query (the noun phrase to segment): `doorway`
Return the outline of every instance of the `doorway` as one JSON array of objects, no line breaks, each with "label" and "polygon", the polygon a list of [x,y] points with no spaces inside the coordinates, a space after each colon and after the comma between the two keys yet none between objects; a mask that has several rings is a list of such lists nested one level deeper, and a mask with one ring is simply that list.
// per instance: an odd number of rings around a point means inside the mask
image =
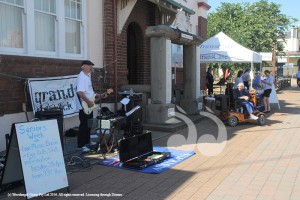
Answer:
[{"label": "doorway", "polygon": [[144,67],[143,64],[143,35],[140,26],[136,23],[134,22],[129,24],[127,31],[127,68],[128,72],[127,76],[128,84],[143,84],[144,75],[143,72]]}]

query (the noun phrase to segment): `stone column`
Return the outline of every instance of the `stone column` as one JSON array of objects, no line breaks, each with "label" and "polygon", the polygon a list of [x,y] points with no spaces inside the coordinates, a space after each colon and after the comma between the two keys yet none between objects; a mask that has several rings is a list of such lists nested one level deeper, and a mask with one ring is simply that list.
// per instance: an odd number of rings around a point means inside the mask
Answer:
[{"label": "stone column", "polygon": [[146,107],[146,123],[155,123],[159,124],[172,123],[170,119],[174,117],[175,112],[174,111],[175,105],[170,103],[171,99],[172,86],[171,81],[171,41],[176,44],[186,45],[186,53],[184,53],[184,61],[187,67],[186,71],[185,80],[189,83],[185,83],[184,91],[186,94],[185,99],[182,104],[188,113],[196,113],[198,110],[196,99],[200,93],[200,60],[199,51],[197,47],[203,40],[198,36],[183,32],[165,25],[159,25],[155,26],[147,27],[145,35],[151,39],[151,97],[152,103]]},{"label": "stone column", "polygon": [[200,52],[199,48],[195,45],[186,45],[184,46],[183,47],[183,69],[184,83],[183,98],[180,104],[183,109],[188,113],[186,114],[198,114],[198,103],[197,98],[199,98],[200,94]]},{"label": "stone column", "polygon": [[175,105],[171,103],[172,80],[171,79],[171,40],[166,37],[152,37],[151,40],[151,104],[147,105],[146,120],[149,124],[150,123],[164,124],[169,119],[174,116],[174,109]]}]

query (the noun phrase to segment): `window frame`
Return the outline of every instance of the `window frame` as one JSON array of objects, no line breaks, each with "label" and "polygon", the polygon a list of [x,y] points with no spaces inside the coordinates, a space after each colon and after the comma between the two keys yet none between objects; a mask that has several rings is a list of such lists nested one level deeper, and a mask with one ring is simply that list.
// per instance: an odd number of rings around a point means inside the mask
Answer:
[{"label": "window frame", "polygon": [[[65,19],[65,0],[55,0],[56,4],[56,8],[55,33],[55,51],[45,51],[36,49],[35,36],[35,12],[37,12],[34,7],[34,0],[24,0],[24,6],[22,6],[5,2],[0,2],[1,3],[7,4],[19,7],[23,9],[22,16],[22,27],[23,35],[22,33],[23,44],[23,48],[5,47],[0,47],[0,54],[7,55],[13,55],[30,56],[37,57],[60,58],[65,58],[80,59],[84,58],[87,54],[87,24],[86,17],[87,13],[86,8],[86,0],[82,0],[82,8],[81,13],[82,17],[80,25],[80,54],[72,53],[66,53],[66,47],[65,28],[66,24]],[[37,11],[42,13],[42,11]]]},{"label": "window frame", "polygon": [[[55,38],[54,51],[40,50],[36,48],[36,43],[35,39],[34,39],[34,49],[37,55],[41,55],[45,56],[49,55],[53,56],[57,56],[58,54],[58,46],[57,46],[59,38],[58,37],[58,21],[57,12],[56,14],[49,12],[47,12],[39,10],[34,9],[34,19],[36,19],[36,13],[40,13],[50,15],[55,17],[54,26],[55,31],[54,32]],[[35,33],[36,35],[35,28],[37,27],[34,27],[34,38],[35,38]]]},{"label": "window frame", "polygon": [[26,36],[26,33],[24,33],[26,29],[26,25],[24,24],[25,18],[25,2],[23,2],[24,4],[23,6],[6,2],[1,1],[0,3],[11,6],[21,8],[19,9],[23,10],[22,12],[22,32],[23,30],[22,37],[22,41],[23,47],[21,48],[12,47],[8,47],[0,46],[0,54],[2,54],[2,52],[6,52],[8,53],[12,51],[13,54],[16,55],[20,54],[24,54],[26,53],[25,49],[26,45],[26,39],[25,41]]}]

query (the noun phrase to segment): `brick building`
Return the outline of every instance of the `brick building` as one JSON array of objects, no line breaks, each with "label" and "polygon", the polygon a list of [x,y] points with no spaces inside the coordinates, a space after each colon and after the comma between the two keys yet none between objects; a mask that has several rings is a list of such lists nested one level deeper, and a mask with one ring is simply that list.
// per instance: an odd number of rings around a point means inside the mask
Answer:
[{"label": "brick building", "polygon": [[[106,0],[100,1],[84,0],[50,1],[26,1],[22,0],[14,1],[5,0],[0,2],[0,18],[1,28],[0,37],[0,124],[2,128],[0,132],[0,151],[5,148],[4,134],[9,133],[11,124],[15,122],[27,121],[24,111],[25,105],[29,119],[33,117],[31,105],[25,85],[27,78],[74,75],[79,73],[81,60],[89,59],[94,62],[96,68],[103,69],[96,72],[93,81],[96,90],[110,88],[114,88],[116,92],[105,101],[113,110],[120,97],[117,93],[123,85],[151,85],[151,65],[150,38],[145,35],[146,28],[163,24],[170,26],[176,22],[177,13],[182,12],[188,21],[179,24],[189,24],[183,32],[206,38],[207,12],[209,8],[207,1],[165,0],[156,1],[152,0]],[[78,125],[77,117],[65,118],[65,129]],[[184,82],[183,68],[177,68],[176,73],[176,79],[178,86]],[[199,88],[203,88],[205,80],[205,67],[201,67],[201,84]],[[102,72],[100,80],[98,74]]]}]

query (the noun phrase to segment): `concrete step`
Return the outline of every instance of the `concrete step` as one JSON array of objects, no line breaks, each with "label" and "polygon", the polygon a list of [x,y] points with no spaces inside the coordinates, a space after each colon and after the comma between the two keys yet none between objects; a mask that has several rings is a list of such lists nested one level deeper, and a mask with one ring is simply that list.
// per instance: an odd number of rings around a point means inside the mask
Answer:
[{"label": "concrete step", "polygon": [[[176,118],[172,119],[167,123],[165,124],[155,124],[143,123],[143,129],[146,130],[164,132],[170,132],[172,133],[182,129],[186,128],[187,126],[185,122]],[[185,115],[194,123],[196,123],[202,120],[204,117],[200,115]]]}]

